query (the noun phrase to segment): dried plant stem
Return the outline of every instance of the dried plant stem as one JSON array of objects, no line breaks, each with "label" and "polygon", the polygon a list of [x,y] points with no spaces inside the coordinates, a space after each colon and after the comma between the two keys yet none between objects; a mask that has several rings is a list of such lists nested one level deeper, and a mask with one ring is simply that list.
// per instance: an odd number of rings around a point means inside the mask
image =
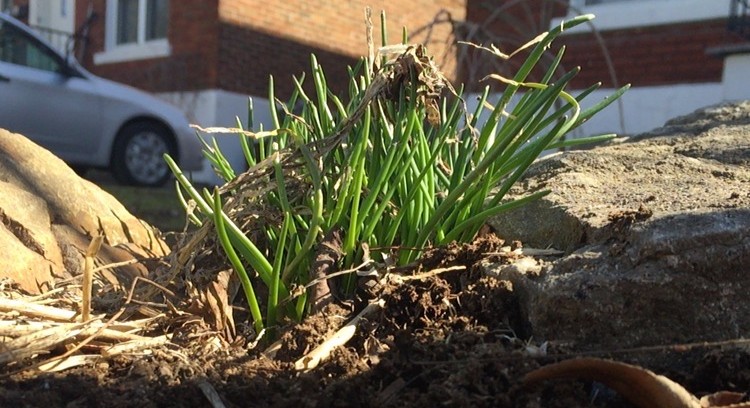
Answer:
[{"label": "dried plant stem", "polygon": [[532,385],[545,380],[569,378],[578,378],[602,382],[615,390],[636,406],[644,408],[653,407],[695,408],[700,406],[697,400],[681,386],[664,377],[639,367],[618,362],[591,358],[582,358],[569,360],[545,366],[531,372],[524,377],[523,381],[525,385]]},{"label": "dried plant stem", "polygon": [[91,306],[91,297],[93,282],[93,276],[94,260],[101,246],[103,240],[103,236],[95,236],[92,240],[86,251],[85,255],[83,276],[82,289],[82,294],[81,319],[84,323],[90,320]]},{"label": "dried plant stem", "polygon": [[737,403],[744,398],[744,393],[730,392],[724,391],[704,396],[700,400],[680,385],[668,378],[641,367],[614,361],[592,358],[579,358],[566,360],[539,368],[529,373],[523,379],[524,386],[530,386],[546,380],[561,379],[581,379],[601,382],[619,393],[634,405],[641,408],[661,407],[682,408],[733,408],[750,407],[750,403],[746,402]]},{"label": "dried plant stem", "polygon": [[145,349],[163,345],[169,343],[172,336],[169,334],[151,338],[144,338],[137,340],[132,340],[127,342],[116,344],[102,351],[102,356],[106,357],[110,357],[126,353],[130,353]]},{"label": "dried plant stem", "polygon": [[462,265],[458,265],[449,267],[441,268],[437,268],[429,271],[414,275],[408,275],[404,276],[400,275],[390,275],[391,280],[401,283],[402,282],[413,280],[420,280],[432,277],[446,272],[466,270],[466,266]]},{"label": "dried plant stem", "polygon": [[56,372],[63,371],[67,369],[88,364],[92,364],[101,360],[101,355],[83,354],[85,355],[78,355],[72,356],[62,359],[53,359],[38,366],[38,370],[45,372]]},{"label": "dried plant stem", "polygon": [[298,371],[310,371],[326,360],[334,349],[345,344],[352,338],[356,331],[356,326],[362,318],[384,307],[385,301],[381,299],[371,303],[352,319],[329,338],[306,355],[295,362],[295,369]]},{"label": "dried plant stem", "polygon": [[78,314],[74,311],[28,302],[24,300],[0,298],[0,312],[16,312],[25,316],[51,320],[61,322],[71,322],[75,317]]}]

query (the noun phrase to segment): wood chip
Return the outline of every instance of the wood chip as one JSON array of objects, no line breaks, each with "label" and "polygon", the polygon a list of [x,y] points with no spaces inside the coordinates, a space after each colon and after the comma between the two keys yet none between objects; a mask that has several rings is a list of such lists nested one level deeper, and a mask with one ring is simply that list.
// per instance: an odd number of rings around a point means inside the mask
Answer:
[{"label": "wood chip", "polygon": [[101,361],[102,357],[99,355],[77,355],[73,356],[70,356],[61,360],[56,360],[45,363],[38,366],[38,370],[45,372],[57,372],[76,367],[95,363]]},{"label": "wood chip", "polygon": [[171,340],[171,335],[168,334],[152,338],[142,338],[144,339],[130,341],[114,345],[102,351],[102,355],[105,357],[110,357],[126,353],[131,353],[167,344]]}]

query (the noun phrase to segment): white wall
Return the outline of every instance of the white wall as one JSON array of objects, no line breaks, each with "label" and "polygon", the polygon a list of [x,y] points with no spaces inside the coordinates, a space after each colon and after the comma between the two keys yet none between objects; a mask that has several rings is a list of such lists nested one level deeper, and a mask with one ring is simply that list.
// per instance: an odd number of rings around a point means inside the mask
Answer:
[{"label": "white wall", "polygon": [[[687,114],[706,106],[722,102],[722,86],[718,83],[697,84],[660,86],[631,88],[621,98],[621,105],[616,102],[597,114],[588,122],[574,131],[573,136],[587,136],[605,133],[616,133],[626,135],[632,135],[642,133],[661,126],[668,120],[678,116]],[[584,108],[592,105],[612,93],[612,89],[595,91],[582,102]],[[624,127],[620,125],[621,119],[624,123]]]},{"label": "white wall", "polygon": [[[722,102],[722,85],[718,83],[664,86],[630,88],[621,98],[619,103],[615,102],[594,116],[591,120],[572,132],[571,137],[581,137],[612,133],[620,135],[632,135],[648,131],[661,126],[668,120],[677,116],[686,114],[705,106]],[[596,90],[584,99],[582,105],[583,109],[592,106],[613,93],[613,89]],[[471,112],[476,105],[476,97],[472,96],[467,101]],[[489,99],[495,100],[499,99],[499,94]],[[750,99],[750,92],[746,95]]]},{"label": "white wall", "polygon": [[725,57],[722,83],[723,85],[723,99],[728,101],[737,100],[750,99],[750,53],[736,54]]},{"label": "white wall", "polygon": [[39,26],[67,32],[72,34],[74,31],[75,0],[31,0],[29,4],[29,24]]},{"label": "white wall", "polygon": [[73,34],[75,30],[75,0],[31,0],[29,4],[29,25],[55,30],[58,32],[52,33],[45,31],[39,31],[40,34],[48,40],[51,45],[59,51],[65,53],[69,34]]},{"label": "white wall", "polygon": [[[621,117],[620,107],[614,104],[598,114],[590,121],[574,132],[574,136],[588,136],[596,134],[612,132],[631,135],[641,133],[663,125],[669,119],[686,114],[707,106],[729,101],[750,100],[750,82],[747,77],[750,72],[750,52],[725,56],[722,83],[689,84],[632,88],[621,97],[622,111]],[[598,90],[584,100],[584,107],[589,106],[613,91],[611,90]],[[618,125],[622,117],[625,129]]]},{"label": "white wall", "polygon": [[[191,124],[195,124],[204,127],[237,127],[236,117],[240,117],[243,127],[247,127],[248,105],[248,97],[241,94],[219,90],[205,90],[194,92],[180,92],[159,94],[159,97],[181,108],[186,114]],[[248,168],[240,147],[239,136],[235,134],[215,134],[207,135],[203,134],[204,139],[210,143],[212,138],[216,138],[220,149],[237,173],[243,171]],[[254,130],[258,131],[261,125],[266,129],[271,128],[271,119],[268,100],[262,98],[253,98],[254,112]],[[209,184],[219,184],[220,180],[210,168],[201,172],[192,174],[193,180]]]}]

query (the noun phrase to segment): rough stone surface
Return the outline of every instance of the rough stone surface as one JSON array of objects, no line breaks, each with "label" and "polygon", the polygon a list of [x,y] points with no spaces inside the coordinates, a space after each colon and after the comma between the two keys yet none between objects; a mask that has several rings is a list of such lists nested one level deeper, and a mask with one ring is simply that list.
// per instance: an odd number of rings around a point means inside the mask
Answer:
[{"label": "rough stone surface", "polygon": [[[139,257],[162,256],[168,252],[168,248],[151,227],[133,216],[113,197],[92,183],[79,177],[61,159],[22,136],[0,129],[0,251],[4,257],[0,278],[9,278],[29,292],[37,293],[50,287],[54,277],[66,278],[75,275],[82,270],[83,255],[93,235],[103,235],[106,241],[97,259],[98,265]],[[103,273],[115,273],[120,278],[129,278],[146,272],[142,265],[134,264]]]},{"label": "rough stone surface", "polygon": [[672,120],[663,128],[622,141],[589,150],[568,152],[545,158],[534,165],[513,192],[514,196],[546,189],[552,192],[534,204],[497,217],[491,224],[506,239],[521,239],[527,247],[561,249],[565,255],[548,263],[538,275],[507,269],[498,273],[513,282],[532,334],[536,340],[570,341],[593,348],[617,348],[727,339],[750,336],[750,238],[750,101],[738,104],[715,106]]}]

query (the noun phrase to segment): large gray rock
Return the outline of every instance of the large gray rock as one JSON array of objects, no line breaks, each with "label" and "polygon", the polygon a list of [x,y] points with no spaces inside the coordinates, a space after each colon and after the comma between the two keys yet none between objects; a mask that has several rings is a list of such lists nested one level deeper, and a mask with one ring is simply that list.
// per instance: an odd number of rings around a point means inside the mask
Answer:
[{"label": "large gray rock", "polygon": [[541,274],[525,274],[518,268],[504,268],[499,275],[514,282],[526,318],[535,339],[570,341],[593,348],[659,345],[667,343],[726,339],[750,336],[750,149],[750,103],[712,107],[672,121],[663,128],[617,143],[584,151],[565,152],[537,162],[512,193],[518,195],[548,188],[552,193],[531,205],[497,217],[491,223],[503,238],[522,240],[527,247],[562,249],[567,255],[546,264]]},{"label": "large gray rock", "polygon": [[[165,256],[169,249],[151,227],[133,216],[113,197],[92,183],[81,178],[60,159],[22,136],[0,129],[0,252],[3,256],[0,278],[9,278],[29,292],[36,293],[52,287],[55,278],[68,278],[82,271],[83,255],[92,237],[99,234],[105,236],[105,243],[97,259],[98,265],[142,257]],[[110,283],[126,282],[134,276],[145,273],[144,265],[134,264],[101,273]]]}]

